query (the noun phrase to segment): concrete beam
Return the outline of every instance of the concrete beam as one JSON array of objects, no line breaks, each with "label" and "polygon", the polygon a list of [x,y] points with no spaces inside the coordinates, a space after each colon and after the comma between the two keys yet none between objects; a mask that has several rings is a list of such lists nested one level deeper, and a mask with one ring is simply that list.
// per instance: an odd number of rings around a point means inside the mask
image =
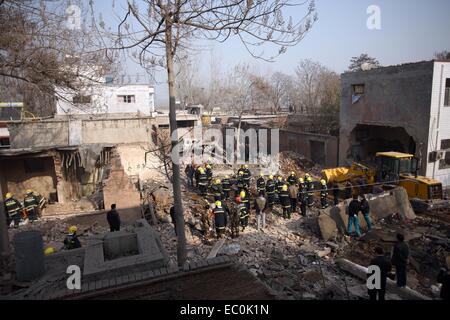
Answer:
[{"label": "concrete beam", "polygon": [[[396,294],[402,298],[408,300],[432,300],[431,298],[420,293],[408,287],[403,288],[399,288],[393,280],[387,279],[387,291],[391,292]],[[340,268],[363,280],[367,280],[367,268],[352,262],[346,259],[338,259],[336,262]]]}]

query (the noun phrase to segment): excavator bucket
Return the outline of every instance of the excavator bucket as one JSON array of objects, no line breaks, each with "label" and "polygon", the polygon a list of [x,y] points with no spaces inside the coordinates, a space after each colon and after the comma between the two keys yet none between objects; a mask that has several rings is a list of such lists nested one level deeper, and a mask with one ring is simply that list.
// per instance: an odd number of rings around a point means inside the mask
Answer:
[{"label": "excavator bucket", "polygon": [[322,174],[326,181],[329,182],[341,182],[347,180],[349,177],[350,168],[346,167],[339,167],[337,168],[333,168],[322,170]]}]

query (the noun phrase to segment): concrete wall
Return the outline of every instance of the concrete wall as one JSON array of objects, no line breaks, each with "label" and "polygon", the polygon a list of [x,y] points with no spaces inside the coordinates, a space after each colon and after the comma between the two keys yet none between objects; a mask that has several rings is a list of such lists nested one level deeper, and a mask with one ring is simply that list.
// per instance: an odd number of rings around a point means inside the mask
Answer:
[{"label": "concrete wall", "polygon": [[[429,138],[427,147],[428,153],[441,149],[441,140],[450,139],[450,106],[444,106],[445,88],[446,79],[450,79],[450,63],[436,62],[434,66],[433,81],[431,101],[431,109],[429,123]],[[440,165],[439,161],[426,164],[426,172],[427,176],[432,177],[442,182],[443,186],[450,186],[450,168],[440,169]]]},{"label": "concrete wall", "polygon": [[[91,95],[91,104],[75,104],[71,103],[73,97],[73,93],[61,93],[68,101],[60,99],[57,102],[57,115],[84,114],[101,114],[140,113],[148,116],[155,111],[154,96],[154,87],[149,85],[126,85],[120,86],[103,84],[89,87],[83,95]],[[122,95],[135,95],[135,103],[124,103],[117,98]]]},{"label": "concrete wall", "polygon": [[32,122],[10,123],[8,125],[8,129],[10,133],[10,144],[12,149],[54,146],[65,146],[69,145],[69,127],[68,122],[62,121],[44,121],[40,122]]},{"label": "concrete wall", "polygon": [[284,130],[280,130],[280,152],[285,151],[293,151],[303,155],[309,159],[313,159],[318,155],[314,155],[311,149],[311,141],[324,142],[324,161],[323,165],[330,167],[335,167],[337,164],[337,151],[338,141],[337,137],[327,135],[299,132]]},{"label": "concrete wall", "polygon": [[95,143],[110,143],[114,144],[127,143],[147,142],[150,140],[152,127],[155,123],[152,118],[138,118],[134,119],[114,119],[110,120],[106,119],[94,120],[87,120],[82,122],[82,143],[88,144]]},{"label": "concrete wall", "polygon": [[25,172],[25,159],[21,158],[9,159],[0,160],[0,168],[2,168],[0,175],[0,182],[2,185],[2,189],[4,193],[11,192],[16,196],[18,200],[23,200],[24,195],[26,190],[29,189],[36,191],[45,197],[50,199],[50,193],[56,193],[56,178],[53,160],[53,157],[38,157],[34,158],[30,157],[26,161],[42,161],[44,166],[42,171],[36,172]]},{"label": "concrete wall", "polygon": [[[351,145],[351,131],[359,124],[394,127],[404,127],[407,132],[416,141],[416,156],[421,150],[422,156],[422,163],[426,164],[426,147],[428,143],[428,136],[433,77],[433,61],[374,69],[369,71],[346,73],[341,76],[341,87],[342,85],[340,116],[340,165],[348,165],[347,153]],[[361,99],[352,105],[352,86],[356,84],[365,84],[365,92]],[[425,165],[420,172],[425,174]]]},{"label": "concrete wall", "polygon": [[[122,144],[133,143],[149,143],[151,139],[152,126],[168,126],[168,117],[141,117],[137,118],[125,117],[124,118],[102,119],[82,119],[70,120],[64,119],[34,122],[24,122],[8,124],[8,128],[11,135],[11,149],[56,146],[63,146],[100,143]],[[180,125],[189,125],[189,127],[179,128],[179,137],[181,137],[190,130],[190,126],[195,125],[197,117],[193,116],[186,116],[182,115],[176,119]]]}]

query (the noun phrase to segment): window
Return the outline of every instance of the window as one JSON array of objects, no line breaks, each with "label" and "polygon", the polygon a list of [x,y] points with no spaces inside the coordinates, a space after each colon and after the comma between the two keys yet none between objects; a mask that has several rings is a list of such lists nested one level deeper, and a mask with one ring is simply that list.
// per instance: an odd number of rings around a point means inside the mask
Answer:
[{"label": "window", "polygon": [[450,106],[450,78],[446,79],[445,91],[444,106]]},{"label": "window", "polygon": [[439,169],[443,169],[450,168],[450,139],[444,139],[446,140],[441,140],[441,150],[449,150],[447,151],[446,151],[444,159],[440,160]]},{"label": "window", "polygon": [[35,159],[25,159],[24,162],[25,173],[33,173],[44,172],[45,170],[45,164],[44,159],[37,158]]},{"label": "window", "polygon": [[359,101],[364,94],[365,90],[365,85],[363,84],[358,84],[356,85],[352,85],[352,104],[354,104]]},{"label": "window", "polygon": [[135,96],[133,95],[118,95],[118,102],[121,103],[135,103]]},{"label": "window", "polygon": [[363,95],[365,90],[365,85],[363,84],[359,84],[355,85],[352,85],[353,93],[353,95]]},{"label": "window", "polygon": [[72,98],[72,102],[76,104],[87,104],[91,103],[91,95],[77,95]]}]

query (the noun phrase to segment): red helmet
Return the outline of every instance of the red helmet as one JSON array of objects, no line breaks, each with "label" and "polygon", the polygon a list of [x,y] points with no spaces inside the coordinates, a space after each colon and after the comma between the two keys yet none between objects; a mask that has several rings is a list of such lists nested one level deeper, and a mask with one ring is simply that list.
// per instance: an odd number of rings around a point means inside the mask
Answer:
[{"label": "red helmet", "polygon": [[241,201],[240,195],[239,197],[238,195],[235,199],[236,203],[240,203]]}]

